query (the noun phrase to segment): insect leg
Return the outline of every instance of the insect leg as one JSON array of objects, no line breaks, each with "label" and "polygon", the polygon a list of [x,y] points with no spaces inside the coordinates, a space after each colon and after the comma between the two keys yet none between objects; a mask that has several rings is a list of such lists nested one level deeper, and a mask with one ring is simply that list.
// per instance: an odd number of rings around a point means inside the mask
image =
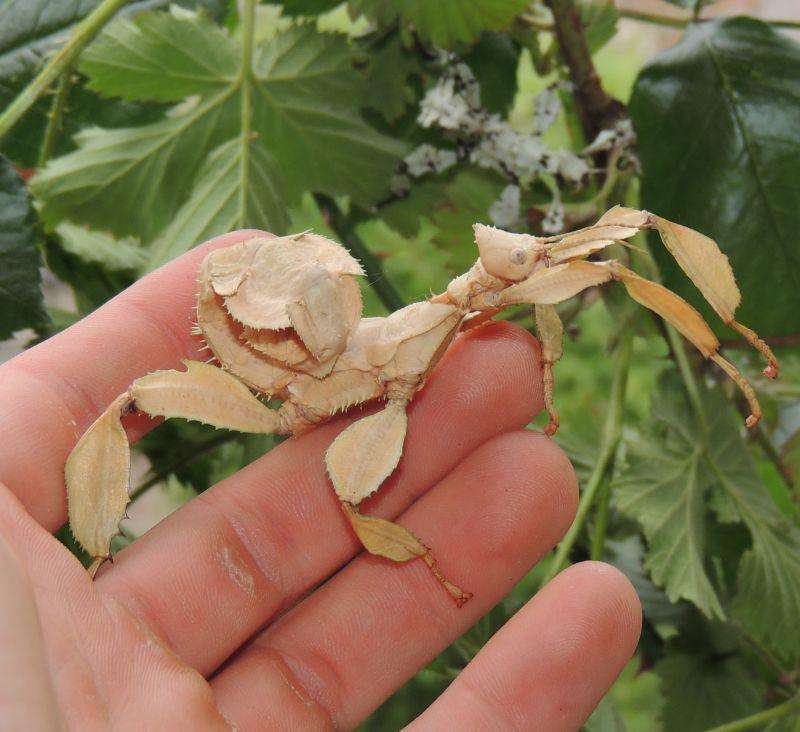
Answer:
[{"label": "insect leg", "polygon": [[548,435],[552,436],[557,431],[559,424],[559,416],[554,403],[554,383],[553,366],[561,358],[563,351],[563,325],[554,305],[534,305],[536,326],[542,348],[543,386],[544,392],[544,401],[550,420],[544,431]]},{"label": "insect leg", "polygon": [[398,562],[404,562],[417,558],[423,559],[434,576],[448,592],[459,608],[472,597],[472,593],[463,590],[451,582],[443,575],[430,551],[412,532],[397,524],[375,517],[360,514],[354,505],[346,501],[342,501],[342,510],[350,522],[352,528],[366,550],[371,553]]},{"label": "insect leg", "polygon": [[235,377],[220,369],[200,362],[186,361],[187,371],[161,371],[150,374],[134,381],[129,390],[116,399],[82,436],[68,458],[65,470],[70,525],[75,538],[93,558],[89,571],[92,576],[110,553],[110,542],[117,533],[129,499],[130,451],[127,437],[120,418],[134,408],[153,416],[176,417],[201,421],[217,427],[252,433],[285,432],[285,426],[280,414],[264,405]]}]

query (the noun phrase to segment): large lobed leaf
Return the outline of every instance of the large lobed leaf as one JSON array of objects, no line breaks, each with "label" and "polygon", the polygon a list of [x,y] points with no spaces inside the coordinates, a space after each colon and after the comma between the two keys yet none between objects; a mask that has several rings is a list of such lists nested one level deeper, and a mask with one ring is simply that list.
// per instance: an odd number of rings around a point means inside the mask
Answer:
[{"label": "large lobed leaf", "polygon": [[646,563],[656,584],[663,585],[670,599],[688,598],[709,617],[724,617],[720,600],[706,573],[711,559],[706,548],[706,497],[721,521],[741,521],[749,531],[752,543],[739,564],[736,592],[730,610],[752,634],[784,655],[800,652],[800,630],[795,619],[800,616],[800,531],[783,517],[758,474],[752,457],[742,439],[740,424],[724,397],[716,392],[704,393],[704,411],[709,430],[705,435],[694,416],[675,392],[663,395],[654,405],[654,415],[663,428],[662,433],[633,445],[629,464],[619,477],[616,492],[619,508],[641,522],[650,547]]},{"label": "large lobed leaf", "polygon": [[[637,130],[643,172],[642,205],[669,219],[679,221],[716,239],[731,261],[744,297],[738,318],[767,336],[798,331],[800,324],[800,182],[797,175],[800,164],[800,45],[761,22],[743,17],[691,26],[679,44],[656,57],[639,75],[629,107]],[[697,305],[701,300],[673,261],[660,247],[656,252],[667,285]]]},{"label": "large lobed leaf", "polygon": [[688,418],[681,418],[670,399],[654,403],[654,417],[662,426],[666,425],[666,433],[632,442],[627,465],[618,478],[614,491],[620,510],[638,520],[642,526],[649,545],[649,551],[645,564],[656,584],[664,587],[670,600],[674,602],[682,598],[691,601],[709,617],[724,617],[724,611],[706,572],[705,496],[709,486],[708,474],[703,459],[702,444],[697,444],[688,426]]},{"label": "large lobed leaf", "polygon": [[22,179],[5,157],[0,156],[0,341],[10,337],[14,331],[40,324],[46,320],[41,293],[39,268],[40,258],[34,240],[33,224],[34,216],[29,197]]},{"label": "large lobed leaf", "polygon": [[[240,74],[241,47],[209,21],[164,13],[151,13],[113,23],[88,51],[82,68],[96,92],[143,100],[174,100],[187,96],[165,119],[142,127],[112,130],[89,128],[78,137],[79,150],[52,161],[33,181],[33,190],[43,203],[42,216],[50,227],[63,220],[109,229],[117,236],[136,236],[146,242],[157,240],[158,257],[174,256],[202,239],[237,227],[254,226],[281,232],[287,224],[286,210],[307,190],[349,196],[365,206],[385,195],[390,176],[405,147],[369,127],[357,112],[364,100],[363,79],[353,68],[351,50],[343,36],[319,33],[311,26],[294,27],[257,46],[251,74]],[[253,110],[249,134],[245,134],[245,111]],[[180,53],[172,44],[180,38]]]}]

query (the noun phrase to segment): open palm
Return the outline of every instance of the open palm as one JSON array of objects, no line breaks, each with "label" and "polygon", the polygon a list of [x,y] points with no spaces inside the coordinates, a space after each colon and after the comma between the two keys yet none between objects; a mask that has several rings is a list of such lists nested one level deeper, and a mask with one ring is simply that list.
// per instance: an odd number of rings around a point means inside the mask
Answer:
[{"label": "open palm", "polygon": [[[0,725],[12,729],[277,729],[352,728],[421,667],[486,613],[564,533],[574,515],[577,489],[572,468],[553,440],[522,428],[542,406],[537,345],[525,331],[500,323],[476,329],[460,337],[410,409],[408,437],[401,465],[369,506],[369,514],[398,519],[433,547],[446,573],[476,595],[462,610],[434,582],[422,561],[398,565],[361,553],[325,477],[323,452],[332,439],[353,418],[345,418],[290,440],[181,508],[121,553],[91,582],[79,563],[49,534],[66,520],[63,464],[79,436],[104,407],[136,377],[195,355],[198,345],[189,333],[197,265],[209,248],[229,244],[253,234],[240,232],[212,241],[142,280],[82,322],[0,367]],[[494,637],[445,693],[414,723],[420,728],[573,730],[581,725],[634,651],[640,624],[639,603],[626,579],[607,565],[587,563],[571,567],[550,583]],[[156,423],[134,416],[126,426],[133,440]]]}]

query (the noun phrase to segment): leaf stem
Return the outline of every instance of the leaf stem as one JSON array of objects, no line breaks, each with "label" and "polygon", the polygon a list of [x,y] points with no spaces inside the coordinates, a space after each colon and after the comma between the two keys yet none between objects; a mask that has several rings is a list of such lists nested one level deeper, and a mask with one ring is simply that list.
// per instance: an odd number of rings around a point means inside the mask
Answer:
[{"label": "leaf stem", "polygon": [[87,44],[94,38],[128,0],[104,0],[76,26],[68,40],[50,60],[33,80],[29,83],[0,116],[0,139],[6,135],[59,76],[71,67]]},{"label": "leaf stem", "polygon": [[800,693],[785,702],[758,713],[710,729],[708,732],[738,732],[762,727],[766,723],[771,721],[788,715],[796,711],[800,711]]},{"label": "leaf stem", "polygon": [[59,78],[58,83],[51,107],[48,114],[48,120],[38,159],[37,166],[42,169],[52,155],[62,128],[63,114],[71,85],[72,67],[68,65]]},{"label": "leaf stem", "polygon": [[248,225],[247,217],[249,182],[250,145],[252,141],[252,94],[253,72],[252,63],[255,27],[255,0],[245,0],[242,12],[242,54],[238,82],[241,89],[241,128],[240,187],[238,226],[242,228]]},{"label": "leaf stem", "polygon": [[627,379],[632,351],[632,335],[630,329],[626,329],[621,335],[616,350],[616,356],[609,405],[601,439],[599,455],[587,484],[581,495],[575,518],[569,530],[558,547],[542,584],[549,582],[560,570],[566,561],[586,521],[598,490],[613,470],[615,456],[621,436],[622,414],[627,384]]}]

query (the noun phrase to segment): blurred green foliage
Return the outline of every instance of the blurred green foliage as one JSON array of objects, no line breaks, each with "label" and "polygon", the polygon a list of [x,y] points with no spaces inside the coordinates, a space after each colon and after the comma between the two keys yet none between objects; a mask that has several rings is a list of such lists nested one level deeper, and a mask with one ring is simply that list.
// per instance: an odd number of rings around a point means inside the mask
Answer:
[{"label": "blurred green foliage", "polygon": [[[154,267],[207,238],[243,226],[283,232],[310,229],[343,242],[365,263],[364,314],[374,315],[441,290],[476,259],[471,225],[484,220],[506,186],[520,184],[524,228],[537,235],[554,193],[562,197],[567,225],[585,225],[613,204],[641,205],[714,236],[730,256],[743,293],[742,319],[775,337],[783,368],[782,381],[753,380],[766,414],[759,431],[743,434],[738,395],[698,358],[688,356],[688,369],[676,368],[682,347],[658,319],[633,307],[619,289],[587,293],[558,307],[567,327],[565,354],[556,371],[560,436],[584,487],[598,463],[620,335],[634,334],[622,404],[622,437],[603,473],[596,501],[568,559],[603,558],[629,576],[644,606],[644,630],[637,654],[587,724],[588,730],[700,731],[771,706],[799,690],[800,516],[800,350],[798,344],[800,261],[800,45],[756,18],[689,25],[676,45],[650,59],[655,36],[621,30],[619,12],[610,1],[580,0],[576,9],[603,88],[629,106],[638,137],[637,159],[605,170],[606,155],[594,157],[592,173],[576,187],[550,172],[522,184],[502,166],[491,171],[470,161],[469,139],[419,124],[420,103],[448,67],[464,61],[476,76],[484,109],[523,135],[535,131],[537,97],[558,82],[559,115],[540,139],[552,150],[579,154],[586,143],[546,6],[520,0],[348,0],[290,0],[258,6],[251,58],[235,2],[132,3],[61,77],[62,94],[42,97],[0,146],[0,339],[26,326],[43,338],[68,326]],[[191,424],[168,423],[136,445],[145,467],[133,490],[159,492],[168,511],[262,455],[279,442],[276,438],[238,435]],[[538,589],[546,575],[546,560],[464,636],[443,651],[361,725],[364,730],[395,730],[416,717]],[[0,108],[24,88],[52,51],[97,2],[51,1],[44,16],[32,13],[43,1],[0,1]],[[659,276],[701,308],[701,300],[657,242],[634,241],[633,248],[609,250],[647,277]],[[455,166],[410,179],[409,191],[398,193],[393,175],[404,172],[403,156],[424,142],[459,154]],[[42,307],[39,259],[74,293],[75,311]],[[722,326],[728,356],[747,374],[756,373],[757,363]],[[520,309],[502,315],[533,331],[531,313]],[[126,524],[119,545],[136,539]],[[673,4],[696,10],[698,3],[675,0]],[[35,173],[27,192],[22,174]]]}]

